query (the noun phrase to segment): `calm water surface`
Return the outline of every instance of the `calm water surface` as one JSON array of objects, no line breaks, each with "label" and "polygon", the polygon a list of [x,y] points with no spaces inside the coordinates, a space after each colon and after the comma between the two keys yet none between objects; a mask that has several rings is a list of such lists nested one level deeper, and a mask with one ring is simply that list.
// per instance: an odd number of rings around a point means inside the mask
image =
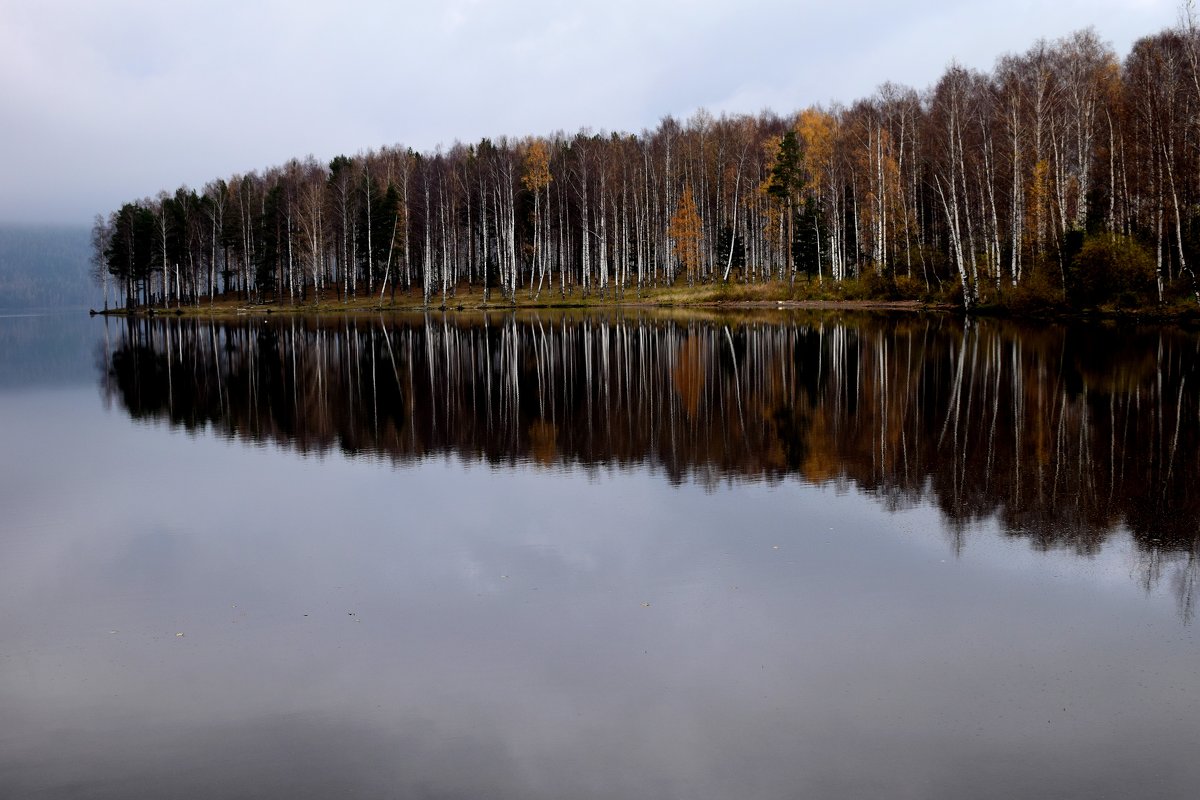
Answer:
[{"label": "calm water surface", "polygon": [[0,797],[771,798],[1191,798],[1200,793],[1200,646],[1194,622],[1200,508],[1200,337],[1173,329],[1023,327],[942,317],[767,316],[733,320],[628,316],[538,316],[112,321],[63,316],[0,318]]}]

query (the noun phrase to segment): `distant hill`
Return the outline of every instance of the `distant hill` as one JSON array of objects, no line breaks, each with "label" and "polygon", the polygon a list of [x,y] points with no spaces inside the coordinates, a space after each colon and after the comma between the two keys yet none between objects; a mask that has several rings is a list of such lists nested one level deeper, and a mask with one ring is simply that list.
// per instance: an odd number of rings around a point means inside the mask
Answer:
[{"label": "distant hill", "polygon": [[87,227],[53,226],[36,226],[0,224],[0,310],[43,308],[88,307],[97,306],[103,303],[100,290],[89,279],[90,231]]}]

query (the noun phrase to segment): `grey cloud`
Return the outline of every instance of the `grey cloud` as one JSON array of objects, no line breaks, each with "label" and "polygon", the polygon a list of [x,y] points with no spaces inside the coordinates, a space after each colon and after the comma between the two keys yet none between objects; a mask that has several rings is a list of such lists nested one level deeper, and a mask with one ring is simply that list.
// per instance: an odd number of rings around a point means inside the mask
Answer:
[{"label": "grey cloud", "polygon": [[311,154],[321,158],[397,142],[425,150],[460,139],[578,130],[641,130],[668,114],[687,116],[698,108],[752,114],[768,106],[784,114],[810,104],[858,99],[888,79],[922,88],[933,82],[950,59],[987,70],[998,55],[1091,24],[1123,54],[1134,39],[1174,23],[1178,8],[1172,0],[1073,0],[1047,5],[1030,1],[897,3],[751,2],[496,2],[468,0],[429,5],[367,1],[338,4],[270,2],[156,3],[145,0],[111,0],[82,4],[0,5],[0,146],[9,158],[0,189],[0,220],[81,222],[126,200]]}]

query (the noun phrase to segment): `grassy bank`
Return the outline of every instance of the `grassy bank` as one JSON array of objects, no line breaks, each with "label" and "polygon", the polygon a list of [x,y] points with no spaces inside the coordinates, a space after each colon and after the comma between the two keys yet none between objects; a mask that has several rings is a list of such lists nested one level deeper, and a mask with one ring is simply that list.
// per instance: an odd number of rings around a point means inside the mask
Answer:
[{"label": "grassy bank", "polygon": [[[557,286],[544,288],[540,293],[531,293],[528,288],[519,289],[512,299],[494,288],[486,295],[479,286],[460,286],[444,295],[436,292],[425,305],[419,289],[339,298],[334,292],[326,293],[318,303],[315,298],[256,301],[230,295],[194,304],[110,309],[105,314],[162,314],[223,317],[250,314],[299,313],[369,313],[436,310],[475,311],[526,309],[588,309],[611,308],[709,309],[822,308],[962,311],[961,295],[952,287],[938,291],[927,290],[921,282],[909,279],[888,281],[874,277],[862,280],[830,281],[805,280],[746,283],[706,283],[600,291],[569,287],[565,293]],[[972,313],[979,315],[1042,319],[1112,319],[1200,321],[1200,309],[1192,298],[1180,297],[1160,305],[1103,304],[1082,308],[1065,303],[1060,294],[1019,288],[997,291],[989,287]]]},{"label": "grassy bank", "polygon": [[579,309],[613,307],[702,308],[706,307],[813,306],[831,305],[870,308],[949,308],[935,299],[869,296],[854,282],[834,282],[798,281],[793,284],[789,282],[682,284],[664,287],[583,292],[579,287],[569,287],[565,293],[557,286],[532,294],[528,288],[519,289],[513,298],[507,298],[497,289],[491,289],[486,296],[479,286],[460,286],[445,295],[435,293],[426,305],[419,290],[341,298],[330,292],[317,302],[315,298],[258,302],[230,295],[194,304],[112,309],[104,313],[115,315],[155,313],[199,316],[256,313],[329,313],[434,310]]}]

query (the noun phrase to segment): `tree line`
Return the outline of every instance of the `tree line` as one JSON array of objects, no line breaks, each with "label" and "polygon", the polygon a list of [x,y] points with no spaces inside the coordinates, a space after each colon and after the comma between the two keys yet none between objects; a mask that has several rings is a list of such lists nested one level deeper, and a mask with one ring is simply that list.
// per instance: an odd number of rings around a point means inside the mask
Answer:
[{"label": "tree line", "polygon": [[872,290],[953,297],[967,308],[1008,299],[1048,298],[1075,304],[1162,302],[1200,294],[1193,269],[1200,252],[1200,31],[1187,6],[1181,24],[1137,41],[1123,61],[1090,28],[1000,59],[988,74],[952,63],[933,87],[923,91],[888,83],[850,106],[810,107],[790,116],[695,114],[683,123],[669,116],[641,134],[580,132],[539,137],[487,139],[422,153],[399,145],[319,162],[312,157],[131,202],[94,222],[93,275],[126,306],[198,304],[228,295],[255,302],[302,302],[417,292],[428,305],[467,285],[515,302],[519,292],[615,296],[679,282],[860,281]]}]

